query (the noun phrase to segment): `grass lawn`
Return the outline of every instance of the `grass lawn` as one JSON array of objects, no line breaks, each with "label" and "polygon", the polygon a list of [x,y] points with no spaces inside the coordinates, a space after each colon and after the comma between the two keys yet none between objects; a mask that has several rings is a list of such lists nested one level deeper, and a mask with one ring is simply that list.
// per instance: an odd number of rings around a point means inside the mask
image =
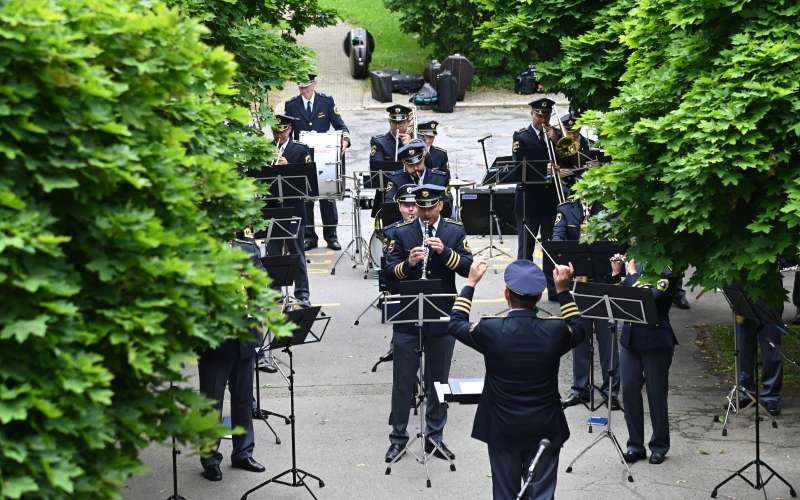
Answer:
[{"label": "grass lawn", "polygon": [[[724,378],[733,384],[733,371],[734,367],[733,354],[733,332],[730,324],[721,324],[701,327],[701,332],[707,335],[701,335],[701,346],[705,351],[712,365],[712,371],[717,375]],[[784,359],[784,392],[796,394],[800,392],[800,370]],[[790,327],[791,335],[782,337],[782,348],[787,356],[793,359],[800,359],[800,328]]]},{"label": "grass lawn", "polygon": [[418,44],[416,36],[404,33],[400,29],[400,19],[398,14],[387,10],[382,0],[320,0],[320,4],[325,7],[335,9],[344,21],[356,27],[362,27],[367,29],[375,39],[375,50],[370,66],[370,70],[389,68],[400,69],[403,73],[421,74],[428,61],[427,52]]}]

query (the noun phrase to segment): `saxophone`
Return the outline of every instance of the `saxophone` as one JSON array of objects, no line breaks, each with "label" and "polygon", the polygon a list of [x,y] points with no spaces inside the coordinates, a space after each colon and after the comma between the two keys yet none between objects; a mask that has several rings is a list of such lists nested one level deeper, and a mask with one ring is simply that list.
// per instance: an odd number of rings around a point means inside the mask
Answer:
[{"label": "saxophone", "polygon": [[430,249],[428,244],[429,224],[427,221],[422,221],[424,230],[423,246],[425,251],[423,260],[422,273],[421,279],[427,279],[426,275],[427,269],[427,265]]}]

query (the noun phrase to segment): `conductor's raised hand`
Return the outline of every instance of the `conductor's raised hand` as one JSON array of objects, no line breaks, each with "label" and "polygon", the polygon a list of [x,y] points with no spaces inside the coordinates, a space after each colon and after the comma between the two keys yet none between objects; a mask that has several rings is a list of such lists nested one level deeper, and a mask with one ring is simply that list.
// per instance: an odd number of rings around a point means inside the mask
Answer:
[{"label": "conductor's raised hand", "polygon": [[471,264],[467,280],[467,286],[475,287],[482,278],[488,269],[488,257],[484,256],[476,256]]},{"label": "conductor's raised hand", "polygon": [[629,275],[635,274],[639,271],[637,271],[635,259],[631,259],[627,262],[626,266],[626,270]]},{"label": "conductor's raised hand", "polygon": [[555,287],[557,292],[561,292],[568,291],[574,270],[573,266],[570,261],[569,266],[560,265],[556,265],[552,273]]}]

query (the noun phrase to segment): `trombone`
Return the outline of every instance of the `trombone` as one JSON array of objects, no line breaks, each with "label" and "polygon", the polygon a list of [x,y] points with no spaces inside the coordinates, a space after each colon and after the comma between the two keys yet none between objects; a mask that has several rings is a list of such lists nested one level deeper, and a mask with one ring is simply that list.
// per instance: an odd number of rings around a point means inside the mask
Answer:
[{"label": "trombone", "polygon": [[[552,166],[552,177],[557,198],[559,204],[566,202],[560,171],[557,160],[556,147],[550,139],[546,130],[543,134],[547,148],[549,160]],[[562,126],[562,131],[563,129],[563,123]],[[561,140],[557,141],[560,143]]]}]

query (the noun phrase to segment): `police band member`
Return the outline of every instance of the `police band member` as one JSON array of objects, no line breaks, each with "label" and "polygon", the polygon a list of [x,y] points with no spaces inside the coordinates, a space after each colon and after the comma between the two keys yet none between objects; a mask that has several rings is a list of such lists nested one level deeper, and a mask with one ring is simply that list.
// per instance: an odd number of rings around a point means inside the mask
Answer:
[{"label": "police band member", "polygon": [[390,202],[394,199],[398,187],[407,184],[413,184],[417,185],[430,184],[440,186],[444,189],[447,184],[447,175],[439,170],[433,170],[427,169],[424,161],[425,155],[425,147],[424,142],[418,139],[414,139],[400,149],[398,153],[398,159],[403,163],[403,169],[392,172],[389,176],[389,181],[386,188],[385,202]]},{"label": "police band member", "polygon": [[[414,189],[418,217],[415,221],[399,224],[394,233],[395,238],[388,243],[388,256],[383,271],[399,280],[421,279],[425,267],[427,279],[442,279],[442,293],[455,293],[455,273],[466,277],[473,257],[467,243],[464,229],[461,223],[441,217],[443,186],[425,184]],[[394,357],[390,423],[392,427],[389,438],[391,444],[385,456],[386,462],[391,462],[400,454],[408,441],[407,427],[411,401],[419,363],[418,348],[418,327],[407,324],[395,324],[393,328]],[[434,455],[440,458],[456,457],[443,443],[443,432],[447,418],[446,406],[438,402],[433,381],[444,382],[448,380],[455,338],[447,335],[447,325],[443,323],[430,323],[423,326],[424,341],[426,357],[426,382],[428,402],[426,412],[426,425],[429,438],[439,446]],[[425,225],[425,221],[428,225],[428,251],[423,246]],[[435,449],[431,443],[426,442],[426,452],[430,453]],[[422,263],[427,252],[428,256],[427,264]]]},{"label": "police band member", "polygon": [[[590,351],[590,343],[592,332],[596,335],[603,380],[601,389],[604,399],[609,400],[609,379],[613,379],[611,390],[611,401],[612,409],[619,409],[618,394],[620,384],[618,374],[619,355],[616,346],[611,344],[611,333],[608,320],[584,318],[582,320],[587,338],[573,349],[573,381],[571,392],[563,402],[565,408],[590,401],[590,372],[593,368],[590,363],[592,357]],[[590,217],[600,212],[603,208],[599,202],[588,204],[578,200],[572,200],[558,205],[552,241],[578,241]],[[576,280],[583,281],[606,282],[607,274],[602,276],[575,276]],[[613,352],[612,377],[609,377],[609,361]]]},{"label": "police band member", "polygon": [[448,332],[460,341],[483,354],[486,371],[483,390],[473,424],[472,437],[487,443],[492,476],[494,500],[514,499],[521,487],[526,470],[537,451],[540,441],[545,438],[551,443],[540,459],[535,471],[530,498],[538,500],[554,498],[560,449],[569,437],[570,433],[559,399],[558,378],[560,358],[584,339],[584,332],[579,311],[569,290],[572,267],[558,266],[552,271],[563,317],[539,318],[536,306],[546,285],[544,273],[530,260],[516,260],[507,267],[504,274],[506,287],[504,293],[509,310],[505,317],[486,316],[470,325],[469,315],[475,287],[487,270],[486,257],[477,257],[470,269],[467,283],[452,309]]},{"label": "police band member", "polygon": [[647,457],[644,445],[644,416],[642,388],[646,388],[652,431],[648,445],[651,452],[649,464],[662,464],[670,446],[668,411],[669,370],[673,358],[674,348],[678,343],[670,324],[669,315],[677,283],[669,268],[665,268],[655,286],[639,280],[641,271],[633,260],[627,261],[627,276],[623,276],[623,256],[616,254],[612,260],[612,280],[622,280],[622,285],[649,288],[655,301],[658,317],[657,325],[623,323],[619,345],[621,381],[623,393],[624,414],[628,432],[627,450],[624,454],[625,462],[633,463]]},{"label": "police band member", "polygon": [[[406,184],[397,189],[394,200],[401,215],[401,219],[386,226],[382,229],[384,246],[383,251],[384,256],[381,259],[381,268],[383,268],[385,259],[389,252],[389,242],[396,240],[396,232],[398,225],[414,221],[416,218],[417,209],[414,191],[418,187],[414,184]],[[389,292],[394,292],[396,289],[394,285],[397,281],[397,277],[393,273],[389,273],[385,278]],[[379,362],[393,361],[393,345],[391,341],[389,351],[381,357]]]},{"label": "police band member", "polygon": [[370,140],[370,160],[387,161],[395,161],[399,150],[403,146],[409,143],[412,139],[411,131],[409,129],[411,108],[403,105],[393,104],[385,109],[389,114],[388,120],[390,129],[387,133],[374,136]]},{"label": "police band member", "polygon": [[576,181],[580,179],[586,168],[586,162],[591,159],[589,142],[584,136],[580,134],[580,128],[576,126],[577,120],[580,115],[578,112],[572,111],[561,116],[560,120],[564,127],[565,132],[565,136],[579,141],[579,150],[575,155],[563,157],[559,159],[559,165],[561,169],[561,177],[567,185],[572,186]]},{"label": "police band member", "polygon": [[[299,233],[296,240],[287,241],[288,253],[298,255],[298,264],[294,278],[294,296],[304,306],[310,306],[310,293],[303,239],[306,220],[305,216],[306,212],[304,203],[302,199],[287,199],[282,202],[283,207],[290,207],[294,209],[293,214],[301,218]],[[287,115],[277,114],[278,123],[272,129],[274,143],[278,150],[276,164],[280,165],[291,164],[303,164],[311,161],[310,150],[307,145],[292,139],[292,133],[293,123],[298,119]],[[273,240],[268,243],[267,252],[271,255],[282,255],[283,240]]]},{"label": "police band member", "polygon": [[[294,140],[299,139],[300,132],[304,131],[327,132],[331,127],[342,132],[341,147],[342,161],[344,161],[344,153],[351,146],[349,131],[337,109],[333,97],[316,91],[316,75],[310,73],[306,82],[298,82],[299,95],[285,102],[284,109],[285,114],[298,117],[297,121],[294,126]],[[329,249],[341,250],[337,235],[338,216],[335,201],[331,200],[319,200],[320,210],[323,222],[323,235]],[[309,250],[318,246],[318,241],[314,226],[315,220],[313,202],[307,202],[306,206],[307,218],[304,249]]]},{"label": "police band member", "polygon": [[447,151],[433,144],[435,139],[438,134],[438,130],[439,123],[435,120],[418,123],[417,128],[418,134],[424,142],[426,147],[426,153],[425,164],[427,169],[436,169],[449,174],[449,163]]},{"label": "police band member", "polygon": [[[255,349],[258,341],[258,331],[252,330],[252,340],[244,340],[237,338],[225,340],[222,344],[201,354],[198,362],[199,388],[202,394],[213,401],[215,410],[221,414],[225,389],[229,387],[231,420],[233,426],[243,428],[246,433],[234,435],[232,439],[231,466],[253,472],[264,472],[266,468],[252,457],[255,444],[255,438],[252,419],[252,408]],[[216,449],[211,455],[201,456],[202,476],[210,481],[219,481],[223,478],[220,466],[223,455]],[[239,236],[231,244],[247,253],[253,265],[258,268],[263,269],[258,248],[253,240]]]},{"label": "police band member", "polygon": [[[514,209],[517,226],[518,242],[517,258],[532,260],[536,242],[523,226],[523,222],[527,222],[527,228],[535,235],[539,234],[542,241],[551,239],[558,200],[552,181],[541,184],[519,185],[515,194]],[[512,146],[512,158],[515,163],[524,159],[539,166],[548,164],[548,170],[552,167],[548,153],[547,139],[554,144],[558,141],[560,133],[548,125],[555,102],[547,98],[542,98],[530,102],[532,122],[529,126],[514,132]],[[555,300],[556,295],[551,276],[552,264],[547,260],[543,260],[543,266],[547,282],[548,300]]]}]

